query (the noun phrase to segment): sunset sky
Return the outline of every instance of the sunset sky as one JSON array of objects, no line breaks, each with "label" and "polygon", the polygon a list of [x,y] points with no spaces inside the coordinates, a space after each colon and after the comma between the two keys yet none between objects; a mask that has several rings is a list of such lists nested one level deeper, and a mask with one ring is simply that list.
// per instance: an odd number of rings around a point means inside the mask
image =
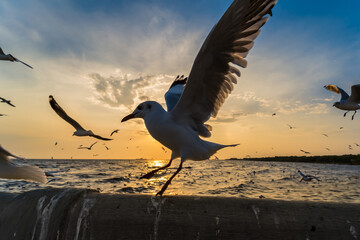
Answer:
[{"label": "sunset sky", "polygon": [[[6,52],[33,66],[33,71],[20,63],[0,61],[0,97],[11,99],[16,109],[0,102],[0,113],[9,115],[0,117],[0,144],[14,154],[29,158],[101,158],[122,159],[135,158],[168,159],[171,153],[163,151],[160,144],[148,134],[142,120],[132,120],[121,124],[121,119],[132,111],[142,101],[149,99],[165,104],[163,96],[177,75],[188,75],[194,59],[206,36],[232,2],[228,0],[206,0],[188,1],[151,0],[121,1],[105,0],[51,1],[23,0],[17,1],[5,0],[0,2],[0,47]],[[265,25],[248,57],[248,67],[242,70],[242,74],[233,92],[224,104],[217,117],[208,122],[214,127],[210,141],[226,144],[241,143],[239,147],[221,150],[216,156],[221,159],[233,157],[261,157],[281,155],[303,155],[300,149],[308,151],[313,155],[360,153],[360,148],[354,144],[360,142],[360,112],[351,120],[351,112],[344,119],[342,111],[331,106],[340,96],[323,88],[327,84],[336,84],[349,93],[351,85],[360,83],[360,0],[329,1],[321,0],[280,0],[273,10],[273,16]],[[111,142],[98,141],[91,151],[76,149],[80,144],[88,146],[97,140],[92,138],[72,136],[74,128],[58,117],[49,105],[48,97],[51,93],[58,103],[85,128],[107,138],[114,129],[120,129]],[[295,127],[291,131],[287,124]],[[111,149],[106,150],[104,143]]]}]

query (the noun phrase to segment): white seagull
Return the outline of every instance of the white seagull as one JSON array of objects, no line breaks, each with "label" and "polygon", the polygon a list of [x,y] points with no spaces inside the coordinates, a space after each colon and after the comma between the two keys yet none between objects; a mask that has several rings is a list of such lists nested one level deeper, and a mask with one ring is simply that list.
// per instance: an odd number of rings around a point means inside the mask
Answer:
[{"label": "white seagull", "polygon": [[91,150],[92,148],[97,142],[96,142],[92,144],[88,147],[85,147],[81,145],[77,148],[79,149],[84,149]]},{"label": "white seagull", "polygon": [[173,152],[168,164],[141,177],[149,179],[158,171],[169,167],[174,159],[180,157],[181,161],[177,170],[167,181],[162,188],[156,195],[162,195],[175,176],[181,171],[183,164],[187,159],[199,161],[208,159],[219,150],[226,147],[233,147],[238,145],[223,145],[203,140],[199,137],[211,137],[210,126],[205,124],[211,116],[215,118],[226,97],[230,94],[240,75],[239,67],[247,67],[247,62],[245,58],[254,44],[254,40],[260,33],[260,29],[270,17],[264,15],[271,15],[271,10],[278,0],[235,0],[219,21],[213,28],[203,44],[194,62],[185,87],[180,98],[174,107],[168,105],[169,111],[164,110],[159,103],[152,101],[143,102],[130,114],[122,119],[122,123],[133,118],[143,118],[147,129],[151,136]]},{"label": "white seagull", "polygon": [[16,61],[14,62],[19,62],[23,64],[32,69],[34,67],[32,67],[24,62],[16,58],[10,54],[5,54],[1,48],[0,49],[0,60],[5,60],[13,62]]},{"label": "white seagull", "polygon": [[73,136],[88,136],[96,138],[102,140],[107,140],[105,141],[112,140],[112,139],[102,137],[98,135],[96,135],[90,130],[86,130],[77,122],[69,116],[67,114],[57,103],[52,95],[50,95],[49,98],[49,102],[52,108],[60,117],[73,126],[76,130],[73,134]]},{"label": "white seagull", "polygon": [[39,167],[35,166],[20,166],[12,162],[11,161],[9,157],[14,157],[14,158],[23,160],[23,158],[18,157],[12,154],[6,150],[0,145],[0,178],[13,179],[21,179],[30,180],[43,183],[46,183],[46,176],[45,174]]},{"label": "white seagull", "polygon": [[341,94],[341,97],[340,101],[334,103],[333,106],[334,106],[339,109],[348,111],[344,113],[344,118],[349,111],[354,111],[354,113],[352,116],[352,121],[357,111],[356,110],[360,109],[360,84],[356,84],[358,85],[353,85],[351,88],[351,95],[349,96],[344,90],[339,87],[335,85],[327,85],[323,87],[338,94]]},{"label": "white seagull", "polygon": [[319,178],[311,175],[304,175],[299,169],[298,172],[302,178],[300,181],[300,182],[303,181],[312,181],[310,180],[314,179],[318,181],[320,181]]}]

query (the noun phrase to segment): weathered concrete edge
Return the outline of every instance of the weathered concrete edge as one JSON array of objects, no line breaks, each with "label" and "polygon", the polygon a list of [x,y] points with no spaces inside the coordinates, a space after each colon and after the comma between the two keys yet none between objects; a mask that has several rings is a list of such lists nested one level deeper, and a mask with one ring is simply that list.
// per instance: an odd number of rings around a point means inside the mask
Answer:
[{"label": "weathered concrete edge", "polygon": [[360,204],[349,204],[318,202],[284,201],[264,199],[245,199],[224,197],[168,196],[161,198],[145,195],[121,194],[101,194],[94,191],[83,189],[46,189],[33,191],[18,195],[8,194],[0,194],[0,235],[5,239],[170,239],[317,239],[360,239]]}]

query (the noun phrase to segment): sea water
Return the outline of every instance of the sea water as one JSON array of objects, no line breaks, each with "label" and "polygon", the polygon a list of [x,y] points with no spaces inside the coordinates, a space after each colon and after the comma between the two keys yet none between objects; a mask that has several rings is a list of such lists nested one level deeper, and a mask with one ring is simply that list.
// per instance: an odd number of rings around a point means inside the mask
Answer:
[{"label": "sea water", "polygon": [[[299,200],[349,203],[360,203],[360,165],[321,164],[290,162],[268,162],[233,160],[210,160],[197,162],[188,160],[184,164],[182,170],[173,180],[164,195],[188,195],[217,196],[247,198],[262,198],[286,200]],[[31,190],[47,188],[84,188],[95,189],[102,193],[116,194],[120,193],[135,194],[147,194],[154,195],[160,190],[162,186],[176,170],[179,164],[179,160],[173,161],[172,166],[156,175],[151,179],[139,179],[142,175],[164,165],[169,161],[163,160],[56,160],[51,160],[26,160],[26,164],[38,166],[46,172],[53,174],[53,177],[48,177],[48,183],[41,184],[19,180],[0,179],[0,191],[5,192],[19,193]],[[318,177],[321,181],[300,182],[299,169],[304,173]]]}]

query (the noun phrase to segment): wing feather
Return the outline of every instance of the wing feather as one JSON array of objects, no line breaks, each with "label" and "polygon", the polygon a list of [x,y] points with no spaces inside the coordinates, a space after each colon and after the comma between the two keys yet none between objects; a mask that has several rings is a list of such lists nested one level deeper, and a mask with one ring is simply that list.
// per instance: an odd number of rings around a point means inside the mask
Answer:
[{"label": "wing feather", "polygon": [[351,94],[349,100],[350,101],[357,103],[360,103],[360,84],[356,84],[358,85],[353,85],[351,88]]},{"label": "wing feather", "polygon": [[88,135],[90,136],[101,140],[108,141],[113,140],[113,139],[101,137],[102,136],[97,135],[93,134],[95,135]]},{"label": "wing feather", "polygon": [[331,85],[325,85],[324,88],[328,89],[330,91],[334,92],[338,94],[341,94],[341,101],[347,101],[345,100],[349,99],[349,95],[341,88],[335,85],[329,84]]},{"label": "wing feather", "polygon": [[49,102],[53,110],[64,120],[73,126],[75,129],[80,130],[85,130],[81,125],[69,116],[67,114],[58,104],[52,95],[50,95],[49,98]]},{"label": "wing feather", "polygon": [[190,124],[194,125],[191,121],[195,122],[195,125],[206,122],[211,116],[216,117],[217,113],[227,97],[233,89],[233,84],[237,84],[237,79],[241,74],[238,67],[246,68],[247,62],[244,58],[248,55],[249,51],[254,45],[253,41],[260,33],[260,28],[270,19],[264,15],[271,14],[272,7],[276,4],[277,0],[235,0],[228,9],[217,24],[213,28],[203,44],[195,60],[189,76],[187,84],[181,97],[178,103],[171,112],[176,118],[190,119]]}]

